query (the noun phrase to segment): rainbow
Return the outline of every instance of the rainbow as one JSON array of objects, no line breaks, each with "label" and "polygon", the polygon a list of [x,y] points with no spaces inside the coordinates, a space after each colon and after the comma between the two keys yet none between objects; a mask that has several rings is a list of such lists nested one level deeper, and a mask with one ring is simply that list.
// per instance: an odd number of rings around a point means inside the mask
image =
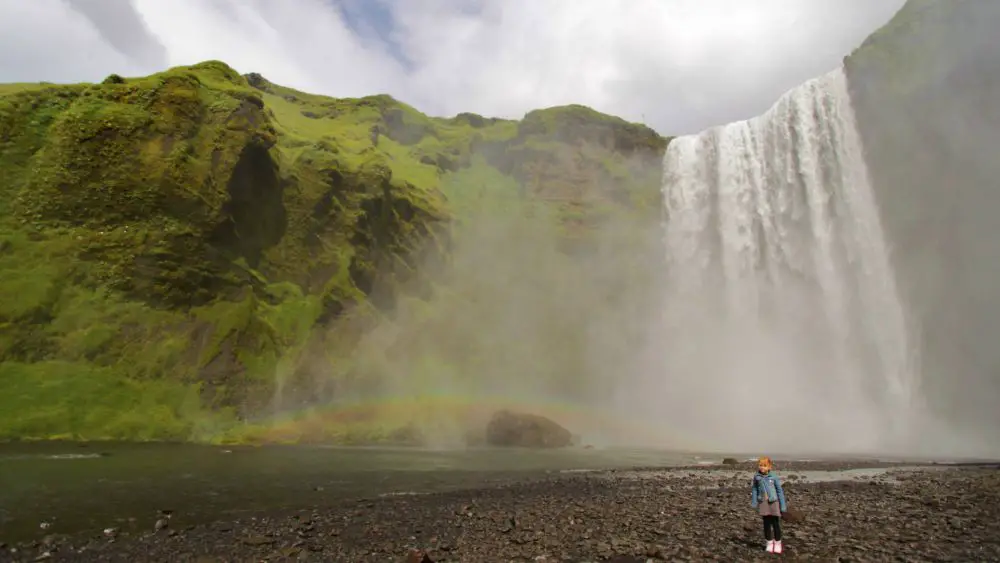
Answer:
[{"label": "rainbow", "polygon": [[540,397],[507,397],[462,395],[451,392],[434,392],[417,395],[388,395],[371,398],[345,400],[330,404],[283,412],[255,422],[246,438],[252,442],[279,443],[372,443],[392,441],[393,437],[405,436],[405,429],[419,428],[427,438],[439,438],[443,446],[461,446],[470,432],[481,431],[492,414],[501,409],[540,415],[558,422],[580,438],[580,445],[635,445],[663,447],[676,450],[690,448],[680,433],[669,432],[656,423],[627,416],[621,413],[562,400]]}]

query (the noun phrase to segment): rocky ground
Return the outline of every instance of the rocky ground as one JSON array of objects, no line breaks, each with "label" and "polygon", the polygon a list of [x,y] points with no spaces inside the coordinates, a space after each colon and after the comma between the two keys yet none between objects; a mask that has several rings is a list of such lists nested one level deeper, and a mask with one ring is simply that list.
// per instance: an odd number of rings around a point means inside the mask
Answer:
[{"label": "rocky ground", "polygon": [[156,529],[129,537],[109,531],[108,537],[67,540],[51,537],[31,545],[4,546],[0,559],[94,561],[301,561],[390,562],[619,561],[748,561],[773,559],[835,561],[1000,561],[1000,468],[993,466],[912,470],[898,469],[887,476],[845,476],[839,481],[811,482],[812,470],[844,469],[858,464],[779,464],[790,506],[801,512],[801,521],[785,521],[785,555],[764,554],[760,519],[749,506],[750,466],[564,473],[540,480],[455,492],[357,500],[295,513],[262,515],[244,520],[199,526],[185,525],[181,513],[162,518]]}]

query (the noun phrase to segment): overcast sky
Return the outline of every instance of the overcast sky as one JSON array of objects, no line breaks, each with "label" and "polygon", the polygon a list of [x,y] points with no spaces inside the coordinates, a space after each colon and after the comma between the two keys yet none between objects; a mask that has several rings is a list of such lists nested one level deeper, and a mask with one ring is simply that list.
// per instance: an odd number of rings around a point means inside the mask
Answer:
[{"label": "overcast sky", "polygon": [[832,69],[872,31],[887,21],[905,0],[0,0],[0,81],[98,81],[108,74],[143,75],[177,65],[219,58],[244,73],[258,72],[275,82],[311,92],[347,97],[386,92],[428,113],[447,116],[463,111],[518,118],[530,109],[577,102],[651,126],[666,134],[685,133],[761,113],[784,91],[809,78]]}]

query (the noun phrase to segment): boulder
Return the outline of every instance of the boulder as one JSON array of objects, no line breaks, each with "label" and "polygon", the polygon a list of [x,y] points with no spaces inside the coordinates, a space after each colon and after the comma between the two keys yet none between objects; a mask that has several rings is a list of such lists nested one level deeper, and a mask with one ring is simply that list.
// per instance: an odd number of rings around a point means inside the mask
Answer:
[{"label": "boulder", "polygon": [[570,446],[572,439],[571,433],[565,428],[548,418],[534,414],[518,413],[506,410],[495,412],[486,426],[486,442],[490,445],[497,446],[543,448],[554,448]]}]

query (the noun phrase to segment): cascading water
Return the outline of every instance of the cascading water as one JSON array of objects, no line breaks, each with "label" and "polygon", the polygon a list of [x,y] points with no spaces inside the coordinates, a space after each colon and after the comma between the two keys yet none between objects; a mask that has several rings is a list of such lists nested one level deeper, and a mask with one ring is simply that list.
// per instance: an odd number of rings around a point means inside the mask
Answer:
[{"label": "cascading water", "polygon": [[672,140],[665,156],[663,189],[669,284],[664,317],[665,342],[659,353],[671,387],[664,398],[670,411],[681,416],[692,435],[718,447],[824,451],[889,451],[902,446],[917,390],[906,320],[893,277],[843,71],[838,69],[789,91],[762,116]]}]

